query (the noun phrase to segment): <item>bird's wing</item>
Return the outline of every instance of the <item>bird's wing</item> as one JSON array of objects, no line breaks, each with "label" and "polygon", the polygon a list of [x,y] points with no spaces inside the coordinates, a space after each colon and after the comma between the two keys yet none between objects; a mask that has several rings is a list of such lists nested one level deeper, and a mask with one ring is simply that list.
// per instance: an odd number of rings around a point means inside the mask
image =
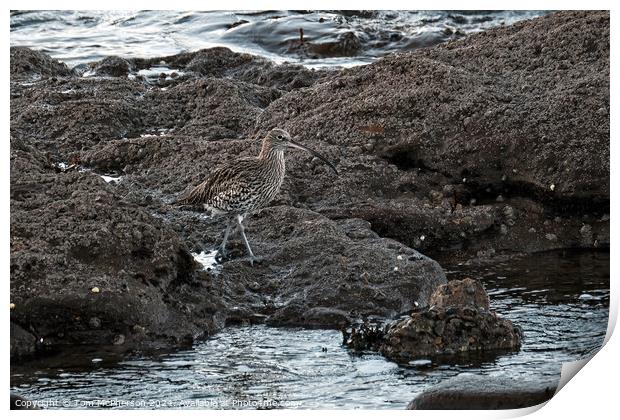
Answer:
[{"label": "bird's wing", "polygon": [[252,165],[253,161],[249,159],[241,159],[221,168],[214,170],[202,183],[180,196],[175,202],[175,204],[184,205],[193,205],[210,204],[220,202],[224,200],[228,201],[233,200],[240,195],[246,193],[248,189],[248,166]]}]

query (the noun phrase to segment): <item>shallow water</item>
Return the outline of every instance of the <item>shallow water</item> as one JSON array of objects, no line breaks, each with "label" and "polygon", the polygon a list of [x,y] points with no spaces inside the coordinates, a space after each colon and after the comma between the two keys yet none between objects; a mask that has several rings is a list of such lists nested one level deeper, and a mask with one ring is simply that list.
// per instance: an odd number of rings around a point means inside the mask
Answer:
[{"label": "shallow water", "polygon": [[199,253],[192,253],[193,259],[201,265],[203,270],[208,271],[218,271],[221,269],[221,265],[219,264],[217,259],[218,255],[218,249],[206,251],[202,251]]},{"label": "shallow water", "polygon": [[[44,51],[71,66],[98,60],[110,55],[129,57],[148,57],[163,56],[215,46],[225,46],[239,52],[247,52],[267,57],[277,62],[287,61],[298,62],[311,66],[348,66],[367,63],[388,53],[430,46],[472,33],[542,15],[545,11],[367,11],[363,12],[313,11],[118,11],[12,11],[10,19],[10,45],[27,46]],[[322,44],[335,42],[345,34],[353,34],[359,42],[359,49],[345,51],[341,54],[323,54],[317,58],[310,56],[300,57],[296,48],[301,27],[304,32],[304,40],[309,43]]]},{"label": "shallow water", "polygon": [[420,359],[405,366],[397,365],[372,352],[354,353],[341,345],[342,337],[338,331],[271,328],[264,326],[231,327],[187,350],[155,356],[134,356],[119,360],[116,356],[92,350],[68,359],[59,358],[13,367],[11,371],[11,390],[28,398],[53,402],[52,408],[66,407],[157,408],[276,408],[282,406],[293,408],[403,408],[414,396],[436,383],[458,374],[558,379],[562,362],[580,359],[596,351],[603,342],[607,326],[609,295],[609,252],[555,252],[536,255],[490,266],[456,266],[448,268],[448,277],[454,279],[469,276],[482,280],[491,296],[493,308],[520,326],[525,334],[522,349],[516,353],[461,359],[458,364],[437,360]]}]

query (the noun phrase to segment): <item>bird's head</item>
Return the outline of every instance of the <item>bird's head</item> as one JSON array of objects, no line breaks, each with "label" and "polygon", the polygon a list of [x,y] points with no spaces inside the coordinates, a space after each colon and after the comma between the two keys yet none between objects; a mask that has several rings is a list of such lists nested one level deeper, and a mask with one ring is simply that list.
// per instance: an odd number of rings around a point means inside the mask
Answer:
[{"label": "bird's head", "polygon": [[309,152],[329,165],[336,174],[339,174],[334,165],[323,156],[314,150],[295,141],[293,141],[291,135],[285,130],[276,128],[271,130],[264,139],[263,144],[263,148],[280,151],[283,151],[288,148],[293,148],[303,150]]},{"label": "bird's head", "polygon": [[265,141],[269,144],[270,148],[278,150],[284,150],[289,147],[288,143],[292,141],[291,135],[285,130],[276,128],[271,130],[266,136]]}]

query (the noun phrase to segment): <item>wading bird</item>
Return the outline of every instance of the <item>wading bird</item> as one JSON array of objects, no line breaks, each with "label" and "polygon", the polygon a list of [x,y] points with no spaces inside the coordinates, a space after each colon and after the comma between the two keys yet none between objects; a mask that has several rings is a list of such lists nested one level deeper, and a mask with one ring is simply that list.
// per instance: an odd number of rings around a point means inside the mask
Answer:
[{"label": "wading bird", "polygon": [[232,229],[235,224],[241,235],[249,256],[249,260],[252,265],[259,260],[253,253],[245,233],[243,222],[249,212],[266,207],[278,193],[285,175],[285,164],[284,151],[288,148],[295,148],[309,152],[326,163],[338,174],[335,166],[319,153],[292,140],[290,135],[287,131],[280,129],[272,129],[263,140],[261,150],[258,156],[242,158],[231,162],[217,169],[208,176],[206,180],[179,198],[175,203],[181,205],[202,205],[205,210],[211,211],[212,216],[224,216],[227,220],[227,225],[219,251],[222,257],[226,257],[226,244]]}]

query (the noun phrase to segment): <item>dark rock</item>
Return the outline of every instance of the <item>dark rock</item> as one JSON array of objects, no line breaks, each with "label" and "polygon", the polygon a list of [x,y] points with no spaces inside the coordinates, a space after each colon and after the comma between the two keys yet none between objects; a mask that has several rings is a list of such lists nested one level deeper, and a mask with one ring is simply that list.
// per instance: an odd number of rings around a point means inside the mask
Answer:
[{"label": "dark rock", "polygon": [[558,379],[510,377],[495,377],[467,374],[461,374],[453,378],[444,381],[419,395],[409,403],[407,409],[428,410],[492,410],[513,409],[531,407],[545,402],[552,398],[558,385]]},{"label": "dark rock", "polygon": [[[240,258],[225,263],[216,281],[225,289],[235,287],[241,289],[241,296],[235,298],[238,306],[252,307],[251,311],[268,314],[267,323],[271,325],[302,326],[341,328],[352,319],[364,315],[392,316],[415,307],[416,303],[426,305],[432,291],[446,280],[443,271],[436,262],[397,242],[387,239],[375,237],[352,238],[333,221],[314,212],[285,206],[266,208],[247,220],[247,228],[256,252],[265,259],[259,267],[252,267]],[[241,243],[237,243],[234,253],[242,257],[245,252]],[[255,281],[262,286],[258,292],[253,290]],[[264,301],[276,303],[271,306]]]},{"label": "dark rock", "polygon": [[[139,207],[122,201],[100,177],[91,173],[58,173],[44,168],[35,154],[27,166],[27,152],[21,151],[20,173],[12,164],[11,192],[11,302],[15,303],[15,309],[11,310],[11,322],[25,326],[48,347],[76,344],[93,344],[110,343],[119,333],[132,340],[131,327],[136,324],[145,326],[147,339],[166,344],[176,344],[186,336],[198,337],[218,329],[217,313],[221,308],[219,300],[208,291],[210,286],[196,283],[193,259],[174,231]],[[12,349],[15,341],[16,353],[29,353],[33,347],[20,344],[32,342],[31,336],[17,327],[12,329]]]},{"label": "dark rock", "polygon": [[[496,313],[489,310],[488,296],[480,283],[471,279],[464,279],[439,286],[429,300],[430,308],[414,312],[408,317],[390,325],[377,341],[371,342],[369,348],[376,349],[389,358],[401,362],[421,357],[444,356],[459,356],[468,353],[480,353],[502,351],[514,351],[519,349],[521,342],[521,331],[508,320],[498,317]],[[351,343],[358,345],[368,341],[361,330],[362,338],[357,338],[353,332]]]},{"label": "dark rock", "polygon": [[[367,124],[380,122],[385,134],[381,139],[381,151],[408,155],[407,160],[422,162],[426,168],[460,178],[464,171],[470,172],[469,180],[482,185],[498,185],[503,174],[509,174],[510,182],[533,190],[548,191],[551,184],[556,183],[556,193],[567,198],[589,198],[607,201],[609,194],[609,120],[596,114],[601,105],[609,105],[609,16],[608,12],[562,12],[507,27],[490,30],[459,41],[409,53],[389,56],[373,64],[347,70],[339,77],[337,90],[334,79],[314,85],[309,92],[294,92],[274,103],[263,117],[263,127],[284,126],[295,134],[319,133],[332,144],[355,146],[367,140],[362,128]],[[530,82],[535,88],[533,92],[521,90],[521,86],[531,73],[527,66],[541,58],[526,52],[541,42],[550,47],[549,63],[537,68]],[[519,114],[499,114],[493,119],[477,118],[466,131],[453,122],[493,109],[504,110],[519,109]],[[568,56],[574,65],[559,71],[556,65],[559,56]],[[287,111],[296,104],[303,103],[303,116],[293,117]],[[586,36],[595,39],[595,48],[584,48],[578,40]],[[560,95],[556,90],[559,76],[566,87]],[[549,36],[550,28],[562,26],[557,36]],[[547,172],[550,162],[560,162],[551,173]],[[594,94],[595,100],[584,100]],[[567,149],[568,141],[575,146]],[[489,69],[480,74],[479,68]]]},{"label": "dark rock", "polygon": [[279,65],[275,65],[270,62],[260,65],[256,65],[235,69],[231,74],[231,76],[243,81],[257,84],[263,86],[275,88],[288,91],[311,86],[319,80],[335,72],[326,70],[311,70],[303,66],[286,63]]},{"label": "dark rock", "polygon": [[71,72],[65,64],[51,58],[47,54],[24,47],[10,47],[10,70],[11,80],[23,79],[36,77],[45,78],[57,76],[62,77],[70,76]]},{"label": "dark rock", "polygon": [[205,49],[192,54],[191,60],[184,67],[188,70],[192,71],[203,76],[222,76],[227,72],[238,67],[250,64],[263,63],[268,60],[248,54],[233,53],[228,48],[220,47],[215,48]]},{"label": "dark rock", "polygon": [[[329,206],[329,217],[356,217],[368,220],[367,209],[360,202],[374,206],[373,213],[391,213],[389,217],[377,217],[382,227],[373,226],[381,235],[395,238],[415,247],[419,246],[411,238],[419,237],[422,225],[426,230],[445,229],[447,216],[439,213],[437,204],[427,201],[430,183],[444,184],[462,181],[470,196],[446,204],[451,207],[480,207],[470,202],[486,194],[496,197],[500,193],[519,216],[526,208],[523,202],[513,203],[514,196],[526,197],[544,207],[545,211],[580,212],[592,208],[602,215],[609,207],[609,119],[597,111],[609,105],[609,14],[605,12],[559,12],[508,27],[495,29],[436,47],[386,57],[370,65],[344,70],[337,76],[320,80],[305,91],[294,91],[273,102],[260,118],[261,133],[274,126],[283,127],[331,156],[338,156],[338,164],[347,174],[346,179],[326,188],[322,181],[301,189],[295,184],[296,199],[311,206]],[[510,219],[508,245],[498,229],[454,235],[447,241],[428,233],[425,237],[434,241],[432,248],[486,243],[484,247],[530,251],[583,245],[572,221],[556,243],[527,235],[527,229],[543,221],[535,215]],[[412,207],[432,214],[421,224],[408,219]],[[394,214],[394,198],[407,195],[411,204]],[[498,227],[507,216],[493,210],[488,220]],[[352,152],[357,146],[363,149],[370,138],[377,143],[364,155]],[[544,57],[531,53],[534,46],[542,44],[550,49]],[[593,48],[583,48],[583,37],[592,38]],[[558,65],[567,56],[572,64],[564,70]],[[553,28],[560,28],[557,36],[549,36]],[[500,205],[490,203],[489,208],[500,210]],[[346,208],[348,202],[357,203],[352,209]],[[521,89],[526,80],[531,89]],[[469,118],[467,127],[459,123]],[[347,201],[341,198],[347,190]],[[291,177],[298,179],[294,169]]]},{"label": "dark rock", "polygon": [[354,32],[347,32],[339,35],[336,41],[316,42],[303,38],[303,30],[300,30],[300,39],[289,41],[288,52],[294,53],[303,58],[314,59],[328,57],[340,57],[353,56],[358,54],[362,47],[361,41]]},{"label": "dark rock", "polygon": [[241,25],[248,23],[249,23],[249,21],[242,19],[237,21],[230,23],[232,24],[227,25],[227,27],[229,30]]},{"label": "dark rock", "polygon": [[173,56],[161,57],[146,59],[131,59],[129,63],[137,69],[142,69],[163,63],[170,67],[190,72],[194,75],[232,79],[268,87],[289,90],[309,86],[321,78],[335,72],[324,70],[311,70],[299,65],[284,63],[278,66],[266,59],[248,54],[236,53],[225,47],[216,47],[218,48],[205,49],[194,52],[178,54]]},{"label": "dark rock", "polygon": [[125,78],[100,79],[84,78],[73,78],[54,81],[48,79],[40,82],[35,86],[14,86],[19,95],[11,101],[11,128],[15,137],[34,145],[40,150],[51,153],[66,161],[69,153],[93,146],[99,142],[126,137],[137,136],[143,131],[144,108],[142,104],[142,98],[147,88]]},{"label": "dark rock", "polygon": [[200,139],[215,140],[226,138],[248,137],[252,135],[256,119],[271,102],[279,97],[280,93],[275,89],[223,78],[192,79],[162,91],[160,90],[151,91],[148,97],[151,105],[144,113],[145,126],[150,127],[166,128],[173,129],[178,135],[190,135]]},{"label": "dark rock", "polygon": [[32,334],[13,322],[10,322],[10,356],[11,360],[20,360],[31,356],[35,353],[36,347],[36,337]]},{"label": "dark rock", "polygon": [[431,296],[429,305],[440,308],[457,307],[470,307],[487,311],[489,310],[489,298],[481,283],[472,279],[468,278],[460,281],[452,281],[438,288]]},{"label": "dark rock", "polygon": [[93,64],[95,74],[98,76],[102,76],[121,77],[127,76],[131,69],[130,63],[126,60],[120,57],[116,56],[109,56],[98,62]]},{"label": "dark rock", "polygon": [[[264,59],[246,54],[234,53],[224,47],[146,60],[109,57],[93,65],[98,75],[116,76],[112,79],[74,78],[51,81],[43,81],[34,86],[12,85],[13,97],[11,104],[11,127],[16,136],[27,133],[38,147],[66,160],[69,154],[111,139],[131,138],[147,133],[149,129],[163,129],[207,139],[239,138],[253,134],[256,119],[270,103],[281,96],[281,91],[309,86],[328,73],[287,64],[278,66]],[[150,89],[147,82],[119,77],[126,75],[129,70],[147,68],[162,61],[194,74],[192,78],[186,76],[174,78],[165,89]],[[12,61],[20,63],[34,56],[51,61],[49,57],[30,49],[12,49]],[[217,76],[205,80],[198,76]]]}]

